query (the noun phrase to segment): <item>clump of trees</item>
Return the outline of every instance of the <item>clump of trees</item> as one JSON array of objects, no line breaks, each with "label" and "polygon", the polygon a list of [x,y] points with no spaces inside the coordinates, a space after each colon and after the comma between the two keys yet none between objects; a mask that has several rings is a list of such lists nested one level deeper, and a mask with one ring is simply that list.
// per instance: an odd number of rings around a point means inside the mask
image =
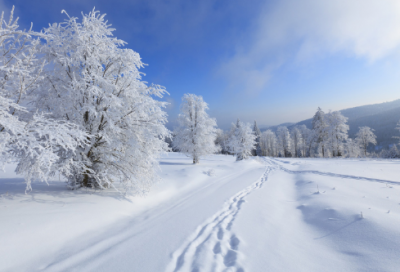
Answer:
[{"label": "clump of trees", "polygon": [[[324,113],[321,108],[318,108],[313,118],[311,130],[304,125],[295,126],[290,129],[285,126],[280,126],[274,131],[269,129],[261,133],[255,121],[252,132],[254,142],[250,150],[251,155],[279,157],[362,157],[371,156],[368,153],[368,148],[371,144],[376,146],[376,137],[373,132],[369,127],[361,127],[358,132],[355,139],[349,139],[348,134],[349,127],[347,124],[347,119],[339,111]],[[236,145],[230,144],[229,140],[238,124],[232,126],[231,130],[226,132],[219,132],[217,143],[221,146],[222,153],[229,154],[235,154]]]},{"label": "clump of trees", "polygon": [[122,183],[127,190],[136,193],[146,192],[157,178],[156,171],[158,153],[169,149],[164,139],[170,134],[164,125],[167,121],[166,114],[163,109],[167,104],[153,98],[166,95],[165,89],[157,85],[148,86],[141,78],[140,68],[144,66],[138,53],[130,49],[122,48],[126,43],[112,36],[113,31],[98,11],[93,10],[88,14],[83,15],[82,20],[70,16],[64,11],[67,18],[65,22],[51,25],[39,33],[31,30],[25,31],[19,30],[17,20],[13,20],[13,10],[7,23],[1,16],[0,40],[2,53],[0,59],[0,154],[2,163],[11,161],[18,162],[17,172],[25,175],[28,190],[33,179],[46,180],[57,172],[66,178],[71,188],[88,187],[97,187],[101,188],[114,187],[117,181]]}]

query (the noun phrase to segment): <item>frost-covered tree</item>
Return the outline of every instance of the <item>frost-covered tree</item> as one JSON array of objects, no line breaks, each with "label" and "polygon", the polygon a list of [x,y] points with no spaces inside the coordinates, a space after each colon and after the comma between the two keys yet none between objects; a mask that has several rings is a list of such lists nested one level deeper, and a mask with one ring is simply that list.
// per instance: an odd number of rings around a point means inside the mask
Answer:
[{"label": "frost-covered tree", "polygon": [[217,124],[215,119],[209,117],[206,112],[208,106],[201,96],[197,96],[193,94],[185,94],[182,99],[181,111],[178,117],[178,123],[179,125],[175,131],[176,136],[173,143],[173,146],[193,159],[194,164],[198,163],[201,156],[212,154],[218,151],[219,147],[214,144],[217,136],[217,130],[216,128]]},{"label": "frost-covered tree", "polygon": [[232,132],[229,140],[230,152],[236,155],[237,161],[241,160],[246,159],[250,156],[252,151],[255,147],[256,143],[256,137],[253,133],[250,124],[242,122],[238,119],[236,125],[232,123]]},{"label": "frost-covered tree", "polygon": [[394,144],[387,150],[382,150],[380,153],[380,157],[383,158],[400,158],[400,153],[396,145]]},{"label": "frost-covered tree", "polygon": [[295,126],[292,130],[291,134],[292,138],[293,148],[294,153],[294,157],[302,157],[302,142],[303,144],[302,134],[298,126]]},{"label": "frost-covered tree", "polygon": [[276,136],[274,132],[270,130],[267,130],[261,134],[260,140],[260,144],[262,152],[262,156],[270,156],[272,157],[277,156],[277,143]]},{"label": "frost-covered tree", "polygon": [[78,149],[72,160],[80,163],[68,177],[71,187],[109,187],[114,185],[116,181],[122,182],[126,189],[136,193],[145,193],[157,178],[156,171],[158,163],[157,158],[161,151],[167,150],[167,144],[164,140],[169,133],[164,125],[167,121],[166,114],[162,109],[167,103],[158,101],[154,97],[161,98],[166,92],[164,88],[156,85],[148,86],[141,79],[142,73],[138,70],[144,66],[138,53],[123,47],[127,43],[112,36],[113,30],[98,11],[94,10],[88,14],[84,14],[81,21],[68,15],[65,22],[51,25],[43,31],[45,41],[41,50],[48,62],[45,78],[41,83],[40,98],[35,104],[38,109],[50,112],[52,118],[72,122],[82,130],[87,136],[88,145]]},{"label": "frost-covered tree", "polygon": [[348,138],[344,146],[346,151],[346,156],[350,158],[354,158],[359,157],[361,153],[360,152],[360,147],[358,142],[350,138]]},{"label": "frost-covered tree", "polygon": [[254,134],[256,138],[256,143],[254,151],[253,149],[252,151],[252,155],[255,156],[261,156],[262,151],[261,153],[260,140],[261,132],[257,125],[256,121],[254,121],[253,130],[253,134]]},{"label": "frost-covered tree", "polygon": [[301,136],[301,156],[303,157],[310,156],[310,153],[308,152],[311,147],[309,148],[309,142],[311,139],[310,134],[313,132],[304,125],[297,126],[297,127],[300,132]]},{"label": "frost-covered tree", "polygon": [[220,152],[223,154],[229,154],[229,139],[230,135],[228,130],[228,132],[224,131],[221,129],[217,129],[216,132],[216,137],[215,144],[220,147]]},{"label": "frost-covered tree", "polygon": [[327,138],[327,134],[326,129],[327,126],[325,118],[325,114],[319,106],[314,116],[312,122],[312,128],[317,138],[316,137],[316,142],[322,153],[322,157],[325,157],[325,147]]},{"label": "frost-covered tree", "polygon": [[277,142],[280,154],[284,157],[291,157],[292,155],[290,151],[291,149],[291,139],[289,131],[286,126],[279,126],[276,133],[277,137]]},{"label": "frost-covered tree", "polygon": [[18,30],[18,19],[13,19],[13,7],[8,23],[4,19],[4,12],[0,19],[0,87],[0,163],[11,162],[17,163],[16,173],[24,175],[27,186],[27,190],[31,190],[31,181],[35,179],[46,181],[57,172],[67,175],[79,164],[71,160],[77,147],[85,145],[87,135],[79,130],[77,126],[67,121],[50,119],[47,109],[41,114],[32,105],[37,98],[36,90],[40,87],[41,80],[43,80],[43,67],[46,62],[39,56],[41,44],[38,37],[43,37],[43,33],[36,33],[31,30],[25,31]]},{"label": "frost-covered tree", "polygon": [[376,145],[377,144],[375,135],[373,132],[374,130],[369,127],[365,126],[364,127],[360,127],[359,130],[356,135],[356,140],[360,147],[362,155],[366,157],[367,155],[367,148],[369,145],[370,144]]},{"label": "frost-covered tree", "polygon": [[344,117],[340,112],[337,111],[329,113],[325,116],[326,118],[326,129],[327,141],[333,157],[338,156],[342,156],[343,152],[343,145],[348,136],[349,127],[346,123],[348,118]]}]

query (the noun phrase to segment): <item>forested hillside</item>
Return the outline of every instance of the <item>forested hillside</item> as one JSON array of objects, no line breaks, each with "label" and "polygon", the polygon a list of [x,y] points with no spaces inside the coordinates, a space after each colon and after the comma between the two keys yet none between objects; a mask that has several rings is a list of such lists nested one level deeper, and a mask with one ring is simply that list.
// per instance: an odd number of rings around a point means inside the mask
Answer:
[{"label": "forested hillside", "polygon": [[[394,101],[377,104],[361,106],[342,110],[340,111],[344,116],[348,118],[349,132],[349,137],[354,138],[359,128],[363,126],[367,126],[375,130],[374,132],[377,137],[377,141],[378,143],[377,148],[386,148],[390,145],[399,141],[392,136],[399,136],[398,132],[395,128],[400,119],[400,99]],[[312,127],[312,119],[310,118],[287,127],[290,129],[297,125],[306,125],[310,130]]]}]

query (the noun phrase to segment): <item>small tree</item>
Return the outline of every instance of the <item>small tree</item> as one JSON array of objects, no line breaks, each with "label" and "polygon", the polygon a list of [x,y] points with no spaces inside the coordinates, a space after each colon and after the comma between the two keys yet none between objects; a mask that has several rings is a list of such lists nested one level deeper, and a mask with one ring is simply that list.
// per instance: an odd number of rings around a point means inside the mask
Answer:
[{"label": "small tree", "polygon": [[369,127],[365,126],[366,127],[360,127],[359,130],[356,135],[356,140],[359,145],[361,149],[362,154],[366,157],[367,155],[367,148],[369,144],[377,145],[375,133],[374,135],[373,131],[375,131]]},{"label": "small tree", "polygon": [[212,154],[218,151],[219,147],[215,145],[216,136],[217,138],[216,120],[209,117],[206,111],[208,107],[207,103],[204,102],[202,97],[191,94],[185,94],[182,99],[181,112],[178,117],[178,122],[179,126],[175,131],[176,136],[174,139],[173,146],[193,159],[194,164],[198,163],[201,156]]},{"label": "small tree", "polygon": [[236,154],[236,160],[238,161],[246,159],[250,156],[252,151],[255,147],[256,143],[255,138],[257,137],[253,134],[250,123],[243,123],[238,118],[236,125],[232,125],[233,130],[230,139],[229,144],[231,153]]}]

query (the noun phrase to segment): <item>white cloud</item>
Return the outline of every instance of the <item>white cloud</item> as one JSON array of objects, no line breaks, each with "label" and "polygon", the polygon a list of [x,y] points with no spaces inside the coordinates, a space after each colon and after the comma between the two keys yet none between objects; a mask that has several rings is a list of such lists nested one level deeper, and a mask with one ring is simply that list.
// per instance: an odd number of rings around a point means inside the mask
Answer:
[{"label": "white cloud", "polygon": [[259,19],[256,24],[255,32],[251,34],[250,41],[245,45],[240,45],[234,56],[222,65],[221,70],[235,86],[239,86],[249,92],[259,91],[263,89],[267,83],[269,78],[275,69],[288,62],[308,61],[313,58],[331,54],[343,53],[350,57],[364,58],[369,62],[373,62],[399,52],[400,44],[400,0],[280,0],[273,6],[266,4],[265,9],[261,11]]}]

